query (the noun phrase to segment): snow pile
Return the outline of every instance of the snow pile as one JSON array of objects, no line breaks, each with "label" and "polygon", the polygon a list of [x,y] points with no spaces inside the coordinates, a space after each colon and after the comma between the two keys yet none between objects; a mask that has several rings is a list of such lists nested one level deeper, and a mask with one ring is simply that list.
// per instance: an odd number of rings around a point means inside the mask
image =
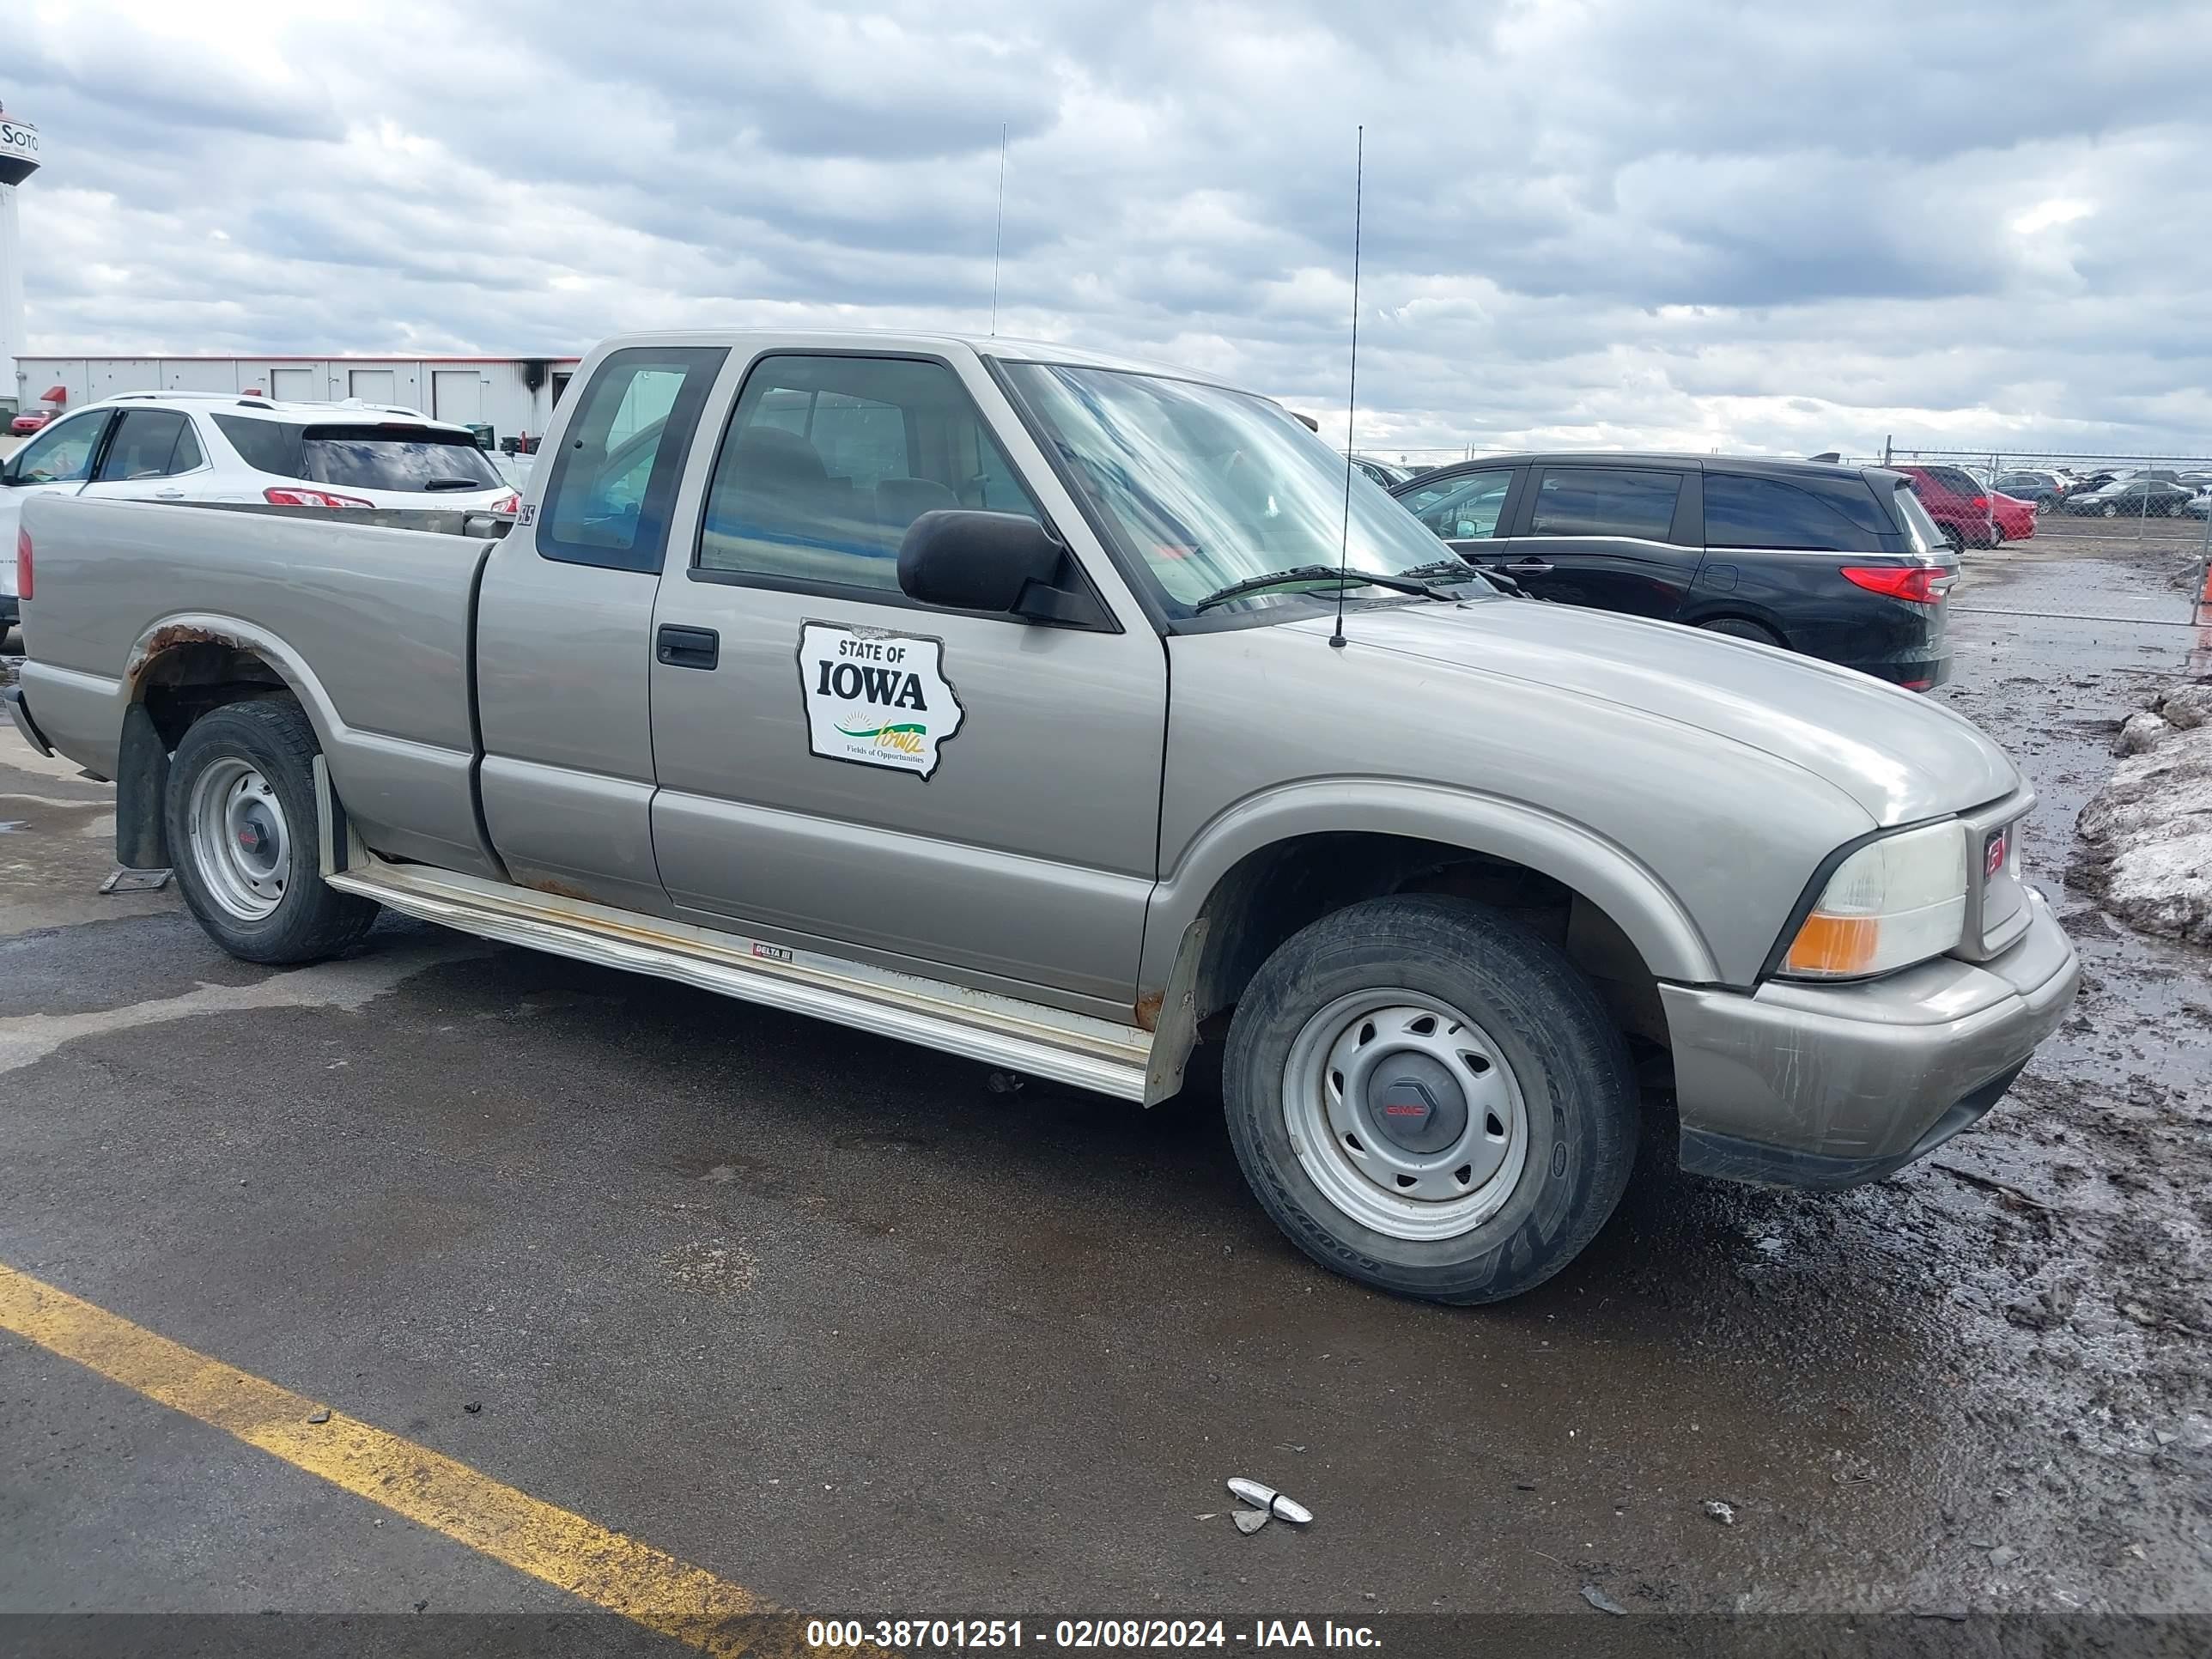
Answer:
[{"label": "snow pile", "polygon": [[2079,842],[2068,878],[2069,884],[2095,897],[2112,914],[2144,931],[2212,945],[2212,679],[2173,687],[2123,726],[2118,747],[2124,757],[2103,792],[2083,810],[2078,820]]}]

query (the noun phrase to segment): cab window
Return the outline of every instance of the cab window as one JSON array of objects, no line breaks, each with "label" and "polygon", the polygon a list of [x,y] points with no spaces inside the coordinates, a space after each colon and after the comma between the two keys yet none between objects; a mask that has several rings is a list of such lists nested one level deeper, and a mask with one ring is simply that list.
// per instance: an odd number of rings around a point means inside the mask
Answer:
[{"label": "cab window", "polygon": [[1043,522],[1043,514],[1021,483],[954,373],[941,363],[922,360],[788,355],[764,357],[750,371],[721,445],[708,494],[693,574],[701,578],[897,596],[896,557],[906,531],[925,511],[964,507],[1014,513]]},{"label": "cab window", "polygon": [[642,572],[660,569],[674,497],[698,418],[715,375],[727,355],[726,349],[640,347],[611,352],[596,371],[554,457],[538,532],[538,550],[548,559]]}]

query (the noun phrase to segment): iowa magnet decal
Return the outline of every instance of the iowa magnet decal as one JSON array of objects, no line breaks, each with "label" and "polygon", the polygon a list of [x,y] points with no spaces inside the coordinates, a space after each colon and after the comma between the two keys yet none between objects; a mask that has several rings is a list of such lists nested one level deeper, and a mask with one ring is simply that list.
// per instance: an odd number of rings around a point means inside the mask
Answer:
[{"label": "iowa magnet decal", "polygon": [[908,771],[927,780],[938,769],[941,746],[960,729],[965,714],[943,671],[940,640],[807,620],[802,627],[797,662],[807,715],[811,752],[818,757]]}]

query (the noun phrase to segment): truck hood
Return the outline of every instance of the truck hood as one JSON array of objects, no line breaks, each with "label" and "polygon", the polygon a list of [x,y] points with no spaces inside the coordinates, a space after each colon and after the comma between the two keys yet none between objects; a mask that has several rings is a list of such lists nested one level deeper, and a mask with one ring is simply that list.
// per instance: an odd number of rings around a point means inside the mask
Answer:
[{"label": "truck hood", "polygon": [[[1926,696],[1786,651],[1667,623],[1523,599],[1487,599],[1457,604],[1417,604],[1353,611],[1344,621],[1348,646],[1553,688],[1728,738],[1795,764],[1838,788],[1884,828],[1966,810],[2005,797],[2021,787],[2021,775],[2003,750],[1972,722]],[[1316,618],[1287,625],[1327,636],[1331,623]]]}]

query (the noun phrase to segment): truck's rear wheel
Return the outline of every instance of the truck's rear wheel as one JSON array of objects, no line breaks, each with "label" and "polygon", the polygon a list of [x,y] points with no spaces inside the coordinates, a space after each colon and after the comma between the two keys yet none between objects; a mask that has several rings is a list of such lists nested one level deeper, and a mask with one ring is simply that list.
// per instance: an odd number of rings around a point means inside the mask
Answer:
[{"label": "truck's rear wheel", "polygon": [[189,727],[173,759],[164,811],[168,845],[185,902],[207,932],[231,955],[267,963],[301,963],[333,955],[361,939],[379,911],[374,902],[329,888],[320,876],[313,763],[319,750],[311,725],[297,705],[280,699],[230,704],[212,712]]},{"label": "truck's rear wheel", "polygon": [[1398,896],[1358,903],[1309,926],[1272,955],[1239,1001],[1224,1054],[1224,1097],[1232,1141],[1243,1171],[1265,1208],[1295,1243],[1329,1267],[1391,1291],[1458,1304],[1498,1301],[1533,1288],[1579,1254],[1614,1209],[1633,1162],[1638,1115],[1627,1048],[1589,984],[1556,948],[1503,917],[1468,902],[1436,896]]}]

